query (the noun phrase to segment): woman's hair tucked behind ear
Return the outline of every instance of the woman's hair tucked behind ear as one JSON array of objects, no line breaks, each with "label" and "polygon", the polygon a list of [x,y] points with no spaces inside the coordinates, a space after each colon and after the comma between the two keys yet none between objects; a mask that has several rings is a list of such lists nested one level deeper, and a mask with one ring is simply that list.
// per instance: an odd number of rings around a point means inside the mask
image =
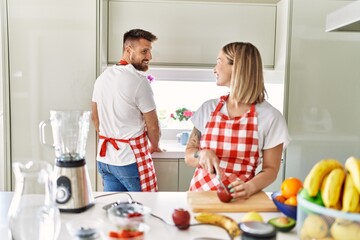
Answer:
[{"label": "woman's hair tucked behind ear", "polygon": [[262,63],[261,56],[258,50],[255,46],[250,43],[240,42],[235,42],[225,45],[222,50],[226,56],[229,64],[233,65],[232,76],[230,86],[230,97],[238,102],[247,104],[260,103],[265,100],[265,95],[267,95],[264,83],[263,74],[263,68]]}]

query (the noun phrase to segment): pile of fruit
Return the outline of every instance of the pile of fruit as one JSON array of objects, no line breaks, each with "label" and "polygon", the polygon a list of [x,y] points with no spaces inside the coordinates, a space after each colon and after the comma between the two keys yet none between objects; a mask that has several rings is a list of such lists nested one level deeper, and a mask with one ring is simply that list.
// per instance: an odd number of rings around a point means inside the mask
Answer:
[{"label": "pile of fruit", "polygon": [[300,192],[300,197],[316,204],[332,209],[349,213],[353,215],[352,219],[359,219],[359,221],[351,221],[347,219],[317,214],[310,211],[308,211],[300,229],[300,235],[301,239],[317,239],[329,237],[336,239],[360,239],[360,164],[360,160],[350,156],[345,162],[345,166],[335,159],[324,159],[315,164],[305,179],[304,184],[304,189]]},{"label": "pile of fruit", "polygon": [[276,200],[278,200],[278,201],[288,205],[297,206],[297,195],[299,191],[303,188],[303,184],[301,180],[297,178],[293,177],[291,177],[284,180],[281,185],[281,195],[276,196]]}]

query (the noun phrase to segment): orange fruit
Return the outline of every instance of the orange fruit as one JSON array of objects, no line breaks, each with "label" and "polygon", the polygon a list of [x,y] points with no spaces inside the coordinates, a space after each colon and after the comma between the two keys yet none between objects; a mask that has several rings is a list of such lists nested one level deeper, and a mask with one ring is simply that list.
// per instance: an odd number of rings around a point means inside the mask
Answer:
[{"label": "orange fruit", "polygon": [[297,206],[297,196],[293,196],[289,197],[288,199],[286,199],[284,203],[288,205]]},{"label": "orange fruit", "polygon": [[291,177],[284,180],[281,185],[281,195],[283,196],[287,199],[293,196],[296,196],[299,191],[303,188],[303,184],[302,181],[297,178]]},{"label": "orange fruit", "polygon": [[284,196],[280,195],[279,195],[275,197],[276,200],[282,203],[284,203],[286,199]]}]

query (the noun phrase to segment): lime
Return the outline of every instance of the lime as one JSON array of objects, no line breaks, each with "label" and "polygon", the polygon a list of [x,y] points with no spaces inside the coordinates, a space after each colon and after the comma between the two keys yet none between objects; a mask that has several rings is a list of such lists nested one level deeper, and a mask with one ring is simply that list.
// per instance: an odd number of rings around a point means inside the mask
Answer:
[{"label": "lime", "polygon": [[308,193],[306,189],[305,188],[301,190],[300,195],[302,198],[307,200],[318,205],[323,206],[324,206],[324,205],[322,198],[321,193],[319,190],[316,196],[315,197],[311,197]]}]

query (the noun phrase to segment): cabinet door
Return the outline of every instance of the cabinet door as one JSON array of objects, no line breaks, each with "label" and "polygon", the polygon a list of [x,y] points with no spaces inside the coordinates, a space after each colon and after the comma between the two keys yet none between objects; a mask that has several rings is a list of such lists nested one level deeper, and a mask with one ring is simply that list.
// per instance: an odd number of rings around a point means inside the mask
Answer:
[{"label": "cabinet door", "polygon": [[178,191],[178,159],[154,159],[154,165],[157,177],[157,180],[159,191]]},{"label": "cabinet door", "polygon": [[189,189],[190,183],[194,173],[195,169],[194,167],[190,167],[185,164],[184,159],[179,159],[179,191],[188,191]]},{"label": "cabinet door", "polygon": [[[7,2],[9,47],[9,79],[11,87],[6,94],[9,98],[11,125],[10,133],[11,137],[11,161],[24,163],[31,160],[43,160],[54,164],[54,150],[41,145],[39,141],[38,124],[43,120],[47,120],[50,116],[49,111],[58,109],[69,110],[89,110],[93,85],[96,78],[96,58],[97,0],[69,0],[55,1],[33,0],[12,0]],[[95,189],[95,155],[96,148],[95,131],[91,123],[86,149],[86,160],[93,189]],[[47,143],[52,144],[50,127],[48,128]]]},{"label": "cabinet door", "polygon": [[276,4],[257,4],[241,3],[232,1],[133,1],[111,0],[109,4],[108,56],[111,63],[119,61],[122,51],[121,45],[124,33],[133,28],[141,28],[150,31],[155,34],[158,38],[153,47],[153,57],[152,64],[170,66],[196,66],[213,67],[216,62],[217,55],[222,46],[230,42],[240,41],[251,42],[258,48],[262,56],[264,66],[271,68],[274,64],[274,53],[276,26]]}]

